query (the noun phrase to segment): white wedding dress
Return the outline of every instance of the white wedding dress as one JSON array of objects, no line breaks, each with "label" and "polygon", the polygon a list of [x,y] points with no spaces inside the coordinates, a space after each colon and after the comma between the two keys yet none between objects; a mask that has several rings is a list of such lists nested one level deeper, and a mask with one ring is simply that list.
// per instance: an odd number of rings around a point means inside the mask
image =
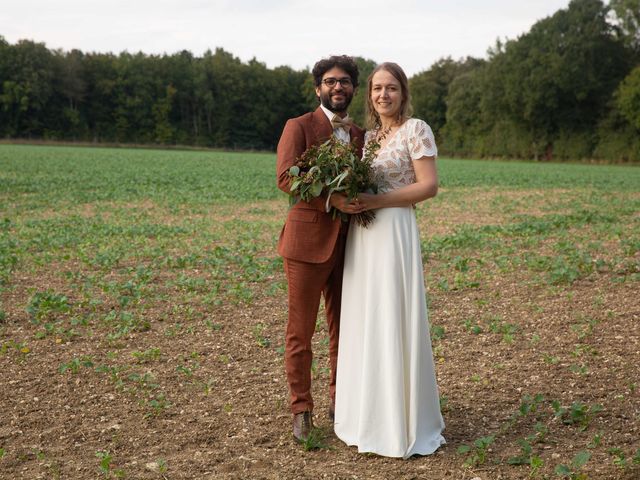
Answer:
[{"label": "white wedding dress", "polygon": [[[337,436],[347,444],[357,446],[359,452],[370,452],[385,456],[407,458],[415,454],[424,455],[432,453],[446,441],[441,434],[444,424],[441,414],[428,323],[420,243],[414,210],[410,207],[378,209],[373,223],[367,229],[351,221],[346,248],[343,282],[334,428]],[[374,164],[381,193],[416,182],[412,159],[438,155],[431,128],[419,119],[409,119],[396,132],[385,147],[380,150]],[[368,131],[365,142],[373,135]]]}]

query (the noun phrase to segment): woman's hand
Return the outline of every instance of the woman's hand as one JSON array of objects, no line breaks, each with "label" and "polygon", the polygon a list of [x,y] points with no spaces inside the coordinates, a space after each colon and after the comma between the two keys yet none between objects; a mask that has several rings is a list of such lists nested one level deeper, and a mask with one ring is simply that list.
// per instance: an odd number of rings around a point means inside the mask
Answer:
[{"label": "woman's hand", "polygon": [[344,213],[349,214],[356,214],[361,212],[365,210],[360,203],[353,200],[350,202],[347,196],[341,193],[333,193],[330,198],[329,204]]},{"label": "woman's hand", "polygon": [[394,190],[379,194],[359,193],[356,199],[352,200],[350,205],[359,206],[364,210],[374,210],[383,208],[415,206],[418,203],[428,198],[434,197],[437,193],[438,189],[437,172],[435,164],[435,157],[424,157],[413,161],[414,170],[416,177],[416,182]]},{"label": "woman's hand", "polygon": [[378,195],[367,193],[359,193],[356,199],[352,200],[350,205],[358,206],[362,209],[359,211],[372,210],[380,208],[380,198]]}]

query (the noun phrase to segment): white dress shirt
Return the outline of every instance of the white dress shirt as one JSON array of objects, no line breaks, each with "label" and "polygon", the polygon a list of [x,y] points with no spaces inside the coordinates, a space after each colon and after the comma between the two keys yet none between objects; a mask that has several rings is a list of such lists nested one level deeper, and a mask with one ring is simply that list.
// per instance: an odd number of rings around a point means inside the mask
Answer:
[{"label": "white dress shirt", "polygon": [[[336,137],[341,141],[345,143],[350,143],[350,134],[342,128],[334,128],[333,132]],[[330,122],[336,114],[328,109],[324,105],[320,104],[321,108],[326,115]]]}]

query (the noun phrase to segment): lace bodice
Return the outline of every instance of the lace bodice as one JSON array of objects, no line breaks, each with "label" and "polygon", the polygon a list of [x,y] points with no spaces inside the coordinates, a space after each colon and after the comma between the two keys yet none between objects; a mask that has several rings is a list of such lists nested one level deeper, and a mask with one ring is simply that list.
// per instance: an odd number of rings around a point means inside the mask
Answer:
[{"label": "lace bodice", "polygon": [[[384,147],[378,150],[378,154],[372,164],[375,172],[379,190],[382,193],[397,189],[414,183],[416,179],[412,161],[427,156],[437,156],[437,148],[431,127],[422,120],[411,118],[406,121],[395,133]],[[374,139],[375,131],[367,131],[365,137],[365,143]]]}]

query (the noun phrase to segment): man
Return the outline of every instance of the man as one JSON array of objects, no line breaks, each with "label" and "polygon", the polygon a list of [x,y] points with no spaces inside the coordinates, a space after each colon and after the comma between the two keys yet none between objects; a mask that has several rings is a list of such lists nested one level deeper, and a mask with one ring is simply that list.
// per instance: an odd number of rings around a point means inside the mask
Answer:
[{"label": "man", "polygon": [[[314,332],[321,294],[323,294],[329,333],[330,379],[331,408],[328,415],[333,419],[335,391],[344,249],[348,224],[326,212],[326,198],[319,197],[310,202],[299,201],[290,209],[278,243],[278,252],[284,259],[284,267],[287,278],[289,308],[285,344],[285,366],[290,393],[290,403],[293,416],[293,435],[299,441],[306,441],[313,426],[312,413],[314,405],[311,393],[311,369],[312,361],[311,340]],[[278,188],[289,194],[289,169],[310,146],[326,141],[332,134],[342,141],[355,141],[361,149],[364,135],[363,130],[351,124],[346,112],[358,84],[358,68],[353,59],[347,56],[333,56],[316,63],[312,71],[316,92],[321,104],[315,111],[290,120],[286,123],[277,148],[277,170]],[[350,204],[345,196],[335,194],[329,199],[332,206],[346,213],[358,213],[360,208]]]}]

